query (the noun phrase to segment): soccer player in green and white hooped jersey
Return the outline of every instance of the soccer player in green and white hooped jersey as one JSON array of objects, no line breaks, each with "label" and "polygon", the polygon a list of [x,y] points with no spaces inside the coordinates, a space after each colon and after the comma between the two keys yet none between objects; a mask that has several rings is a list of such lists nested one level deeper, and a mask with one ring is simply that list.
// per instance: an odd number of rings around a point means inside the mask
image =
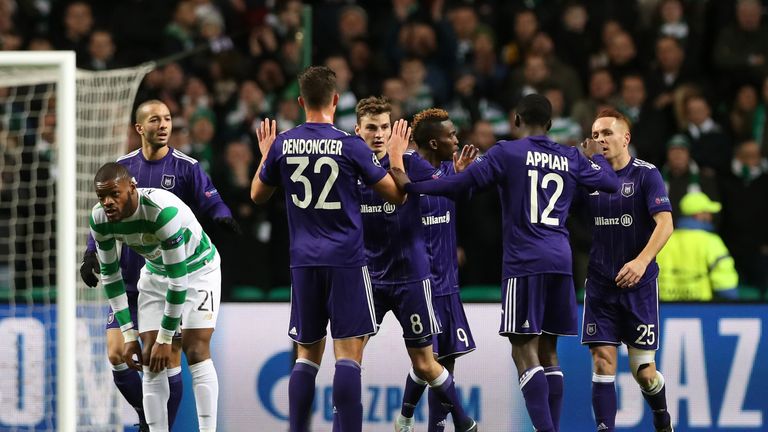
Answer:
[{"label": "soccer player in green and white hooped jersey", "polygon": [[[118,163],[107,163],[99,169],[93,182],[100,203],[93,207],[90,222],[91,232],[96,242],[101,269],[101,280],[125,339],[124,359],[130,368],[143,369],[143,398],[144,412],[151,431],[168,432],[167,405],[169,390],[167,371],[171,357],[171,340],[180,323],[183,329],[182,347],[190,364],[200,432],[210,432],[216,430],[218,386],[216,371],[210,357],[210,341],[215,325],[219,308],[221,278],[219,254],[188,206],[172,193],[160,189],[138,188],[127,169]],[[118,242],[124,243],[147,260],[139,278],[138,319],[139,329],[132,322],[119,264]],[[143,352],[139,345],[137,336],[142,338]],[[133,361],[135,355],[142,366]]]}]

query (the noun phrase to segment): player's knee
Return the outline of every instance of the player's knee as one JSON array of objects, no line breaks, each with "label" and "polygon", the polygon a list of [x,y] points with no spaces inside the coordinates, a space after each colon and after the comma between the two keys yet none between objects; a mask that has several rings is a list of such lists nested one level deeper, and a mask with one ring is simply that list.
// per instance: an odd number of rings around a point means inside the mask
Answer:
[{"label": "player's knee", "polygon": [[184,352],[186,355],[189,364],[195,364],[201,362],[210,358],[210,349],[207,343],[198,342],[196,343],[192,343],[185,347]]},{"label": "player's knee", "polygon": [[594,372],[600,375],[615,375],[616,366],[614,360],[611,356],[598,352],[599,353],[593,353],[593,358]]},{"label": "player's knee", "polygon": [[655,369],[649,364],[640,365],[638,371],[634,375],[634,377],[639,386],[644,389],[649,389],[653,388],[656,384],[657,374]]},{"label": "player's knee", "polygon": [[124,363],[122,348],[120,349],[109,347],[107,355],[109,361],[111,365],[119,365]]}]

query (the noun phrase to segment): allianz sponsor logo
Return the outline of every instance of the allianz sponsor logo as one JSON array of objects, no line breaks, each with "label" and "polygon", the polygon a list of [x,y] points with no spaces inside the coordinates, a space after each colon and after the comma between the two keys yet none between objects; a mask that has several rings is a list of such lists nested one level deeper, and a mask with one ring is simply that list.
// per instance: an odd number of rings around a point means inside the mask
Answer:
[{"label": "allianz sponsor logo", "polygon": [[362,214],[381,213],[391,214],[395,212],[396,206],[388,202],[387,202],[382,205],[377,205],[361,204],[360,211]]},{"label": "allianz sponsor logo", "polygon": [[450,224],[451,218],[450,211],[446,211],[445,215],[441,216],[435,216],[431,215],[427,216],[422,216],[422,223],[424,226],[428,226],[440,224]]},{"label": "allianz sponsor logo", "polygon": [[620,217],[614,217],[614,218],[598,216],[594,217],[594,222],[595,226],[607,226],[620,225],[626,227],[630,227],[633,223],[633,219],[631,215],[627,214],[624,214]]}]

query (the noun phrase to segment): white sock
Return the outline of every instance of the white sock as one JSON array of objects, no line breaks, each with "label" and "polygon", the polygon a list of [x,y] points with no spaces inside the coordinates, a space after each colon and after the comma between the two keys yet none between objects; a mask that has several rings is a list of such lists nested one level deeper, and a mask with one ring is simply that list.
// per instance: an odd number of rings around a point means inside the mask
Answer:
[{"label": "white sock", "polygon": [[142,382],[144,413],[151,432],[168,432],[168,420],[167,405],[170,394],[167,371],[165,368],[160,373],[154,373],[150,371],[148,366],[144,366]]},{"label": "white sock", "polygon": [[118,372],[129,369],[126,363],[122,363],[115,365],[111,365],[113,371]]},{"label": "white sock", "polygon": [[192,377],[193,387],[198,417],[200,432],[215,432],[217,421],[218,379],[214,365],[211,358],[189,366]]},{"label": "white sock", "polygon": [[169,368],[167,370],[167,374],[169,378],[170,378],[181,373],[181,366],[177,366],[179,367]]}]

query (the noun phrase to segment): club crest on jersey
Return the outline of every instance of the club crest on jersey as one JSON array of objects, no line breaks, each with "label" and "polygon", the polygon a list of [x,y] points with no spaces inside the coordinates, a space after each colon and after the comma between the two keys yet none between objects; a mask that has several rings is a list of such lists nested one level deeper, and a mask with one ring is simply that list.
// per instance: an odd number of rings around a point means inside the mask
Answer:
[{"label": "club crest on jersey", "polygon": [[596,334],[596,324],[594,323],[588,323],[586,329],[586,333],[591,336],[592,336]]},{"label": "club crest on jersey", "polygon": [[376,155],[377,154],[372,154],[372,160],[373,164],[379,167],[381,167],[381,164],[379,160]]},{"label": "club crest on jersey", "polygon": [[626,197],[630,197],[634,194],[635,190],[635,186],[633,181],[628,183],[623,183],[621,188],[621,192],[622,196]]},{"label": "club crest on jersey", "polygon": [[164,189],[172,189],[175,185],[175,175],[163,174],[162,181],[161,179],[161,184]]}]

